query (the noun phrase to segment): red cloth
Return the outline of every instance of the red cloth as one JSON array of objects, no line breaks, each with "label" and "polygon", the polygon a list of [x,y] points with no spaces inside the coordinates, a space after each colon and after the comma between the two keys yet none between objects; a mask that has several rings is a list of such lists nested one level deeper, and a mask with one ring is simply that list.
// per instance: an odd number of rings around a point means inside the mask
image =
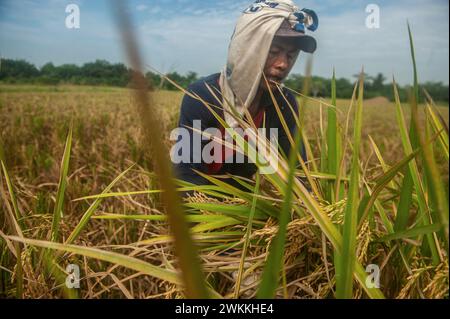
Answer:
[{"label": "red cloth", "polygon": [[[207,174],[211,175],[213,174],[217,174],[221,169],[226,159],[225,158],[226,150],[226,146],[222,144],[222,160],[218,162],[213,161],[213,162],[209,164],[205,164],[207,165]],[[260,110],[253,119],[254,125],[255,123],[256,128],[260,128],[261,126],[264,115],[264,110]],[[222,139],[225,135],[225,128],[221,126],[220,130]],[[229,156],[234,156],[236,150],[233,150],[233,154]],[[245,136],[245,140],[247,141],[247,136]]]}]

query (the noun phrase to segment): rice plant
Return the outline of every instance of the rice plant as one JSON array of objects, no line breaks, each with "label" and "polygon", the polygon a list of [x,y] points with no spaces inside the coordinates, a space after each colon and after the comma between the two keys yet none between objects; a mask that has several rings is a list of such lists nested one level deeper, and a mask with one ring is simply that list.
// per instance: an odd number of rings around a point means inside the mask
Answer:
[{"label": "rice plant", "polygon": [[[419,92],[412,37],[409,31],[414,80],[410,105],[405,107],[399,101],[396,85],[393,80],[395,103],[391,106],[397,125],[389,128],[400,136],[400,155],[394,161],[381,140],[363,133],[367,124],[363,75],[356,81],[353,97],[345,108],[336,101],[336,84],[333,76],[331,101],[310,98],[307,83],[303,92],[297,92],[300,108],[294,116],[299,128],[294,136],[289,134],[292,152],[281,157],[275,174],[256,175],[254,181],[231,175],[245,190],[230,185],[220,176],[202,175],[212,184],[196,185],[172,180],[167,156],[169,143],[160,142],[167,138],[169,128],[159,128],[156,106],[157,93],[149,97],[137,73],[130,103],[137,111],[131,123],[142,119],[143,129],[135,134],[133,145],[152,142],[153,152],[144,147],[139,151],[144,159],[102,167],[94,162],[78,164],[89,155],[80,151],[83,142],[89,145],[84,151],[101,145],[103,137],[94,144],[81,127],[88,119],[74,120],[75,114],[66,114],[72,124],[63,128],[67,134],[64,149],[60,148],[62,160],[53,175],[60,181],[44,195],[14,176],[9,168],[14,145],[8,140],[1,157],[1,206],[0,295],[30,298],[48,297],[89,298],[112,297],[147,298],[207,297],[218,298],[448,298],[448,174],[441,163],[448,164],[448,127],[430,96],[424,106],[417,105]],[[81,288],[78,295],[64,285],[66,264],[78,264],[82,269]],[[325,109],[311,131],[306,129],[307,105],[314,105],[315,111]],[[237,145],[248,154],[259,151],[242,137],[233,136]],[[141,69],[135,46],[131,41],[127,46],[135,69]],[[195,190],[195,194],[181,202],[175,191]],[[227,125],[211,105],[203,103],[222,124]],[[298,150],[302,143],[307,151],[308,161],[304,162]],[[254,125],[237,116],[236,120],[245,129]],[[95,182],[96,186],[84,188],[85,180]],[[89,176],[88,164],[92,170],[103,174]],[[129,30],[125,20],[121,30]],[[270,164],[270,154],[263,153]],[[24,156],[23,168],[29,163]],[[183,94],[190,93],[177,86]]]}]

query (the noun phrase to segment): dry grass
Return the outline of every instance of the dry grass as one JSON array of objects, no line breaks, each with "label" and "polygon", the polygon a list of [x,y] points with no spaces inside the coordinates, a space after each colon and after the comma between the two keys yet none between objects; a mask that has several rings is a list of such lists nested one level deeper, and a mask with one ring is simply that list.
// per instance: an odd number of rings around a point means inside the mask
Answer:
[{"label": "dry grass", "polygon": [[[131,93],[125,89],[61,87],[56,91],[48,87],[0,86],[0,124],[6,162],[15,187],[26,230],[24,236],[28,238],[44,239],[49,238],[60,164],[70,120],[74,120],[74,133],[67,191],[60,236],[65,240],[89,206],[89,201],[73,201],[80,197],[100,193],[118,175],[133,163],[138,163],[114,188],[116,192],[152,189],[156,188],[154,177],[146,172],[151,169],[150,160],[145,158],[138,118],[133,110]],[[323,237],[319,228],[310,217],[291,221],[288,227],[285,261],[285,284],[278,292],[278,296],[293,298],[323,298],[332,296],[334,284],[332,247]],[[176,268],[166,222],[91,219],[88,226],[77,240],[76,244],[120,252],[168,269]],[[67,254],[62,266],[71,262],[81,265],[82,281],[79,296],[85,298],[174,298],[183,296],[175,285],[105,262]],[[370,239],[376,235],[366,230],[358,239],[359,260],[385,265],[381,284],[386,297],[411,298],[417,297],[440,298],[448,295],[448,263],[441,264],[431,272],[426,270],[422,260],[416,260],[405,280],[395,277],[398,273],[388,261],[393,256],[382,243],[368,246]],[[381,169],[369,143],[368,134],[375,140],[388,165],[402,159],[402,145],[396,122],[394,105],[382,99],[374,99],[365,104],[361,154],[366,177],[379,175]],[[201,248],[201,258],[210,283],[224,296],[232,296],[234,283],[233,272],[238,269],[240,257],[239,245],[234,249],[211,249],[215,244],[239,241],[244,227],[236,225],[225,230],[237,232],[217,239],[202,237],[201,233],[194,237]],[[22,262],[24,274],[24,298],[58,297],[62,294],[37,261],[38,251],[30,248],[23,251]],[[105,199],[96,213],[163,215],[158,193]],[[257,274],[261,271],[271,239],[276,234],[277,226],[270,218],[265,224],[257,224],[251,238],[248,261],[256,268],[247,272]],[[167,143],[170,130],[176,126],[182,94],[177,92],[155,92],[152,97],[159,109]],[[16,259],[5,249],[6,241],[1,241],[0,297],[12,297],[15,292]],[[327,124],[320,121],[320,112],[326,112],[326,106],[314,102],[307,105],[305,124],[315,154],[320,155],[318,128],[324,130]],[[343,202],[331,207],[324,203],[324,208],[336,223],[342,220]],[[6,205],[0,205],[0,228],[4,234],[10,233],[6,218]],[[254,297],[256,283],[244,281],[241,292],[243,297]],[[349,101],[338,101],[340,123],[344,122]],[[441,158],[440,164],[448,190],[448,164]],[[440,107],[439,110],[448,123],[448,107]],[[199,195],[192,202],[212,201]],[[355,297],[365,296],[359,287],[355,292]]]}]

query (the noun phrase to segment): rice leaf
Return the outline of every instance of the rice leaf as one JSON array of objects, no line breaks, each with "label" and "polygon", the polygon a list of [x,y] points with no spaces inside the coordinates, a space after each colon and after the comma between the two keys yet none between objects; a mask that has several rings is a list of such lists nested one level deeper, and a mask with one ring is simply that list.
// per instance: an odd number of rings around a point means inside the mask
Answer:
[{"label": "rice leaf", "polygon": [[[187,207],[219,213],[225,214],[232,217],[239,218],[242,220],[247,220],[250,210],[251,212],[251,207],[242,205],[218,204],[212,203],[186,203],[185,206]],[[255,219],[261,219],[269,217],[259,210],[255,212]]]},{"label": "rice leaf", "polygon": [[285,196],[279,218],[279,228],[277,234],[271,243],[269,255],[262,275],[262,280],[257,293],[257,298],[264,299],[273,298],[278,287],[278,285],[282,266],[282,262],[285,246],[287,225],[289,221],[292,208],[293,196],[293,181],[295,177],[296,157],[300,143],[301,136],[299,131],[297,131],[295,137],[295,147],[291,150],[289,160],[289,172],[285,190],[284,192]]},{"label": "rice leaf", "polygon": [[[0,172],[0,187],[1,197],[5,202],[8,213],[10,223],[11,231],[16,233],[18,236],[23,237],[22,229],[24,229],[21,221],[16,217],[21,215],[20,214],[18,207],[16,198],[14,192],[14,188],[10,179],[8,172],[2,158],[0,159],[2,170]],[[23,275],[22,256],[22,249],[19,244],[15,243],[11,250],[16,258],[16,299],[23,299],[23,281],[24,273]],[[2,181],[2,171],[5,177],[11,201],[13,205],[12,209],[7,200],[7,197],[4,191]],[[2,154],[0,154],[0,157],[4,158]],[[4,235],[3,234],[0,230],[0,234]]]},{"label": "rice leaf", "polygon": [[63,156],[61,164],[59,181],[55,204],[54,208],[52,225],[51,232],[51,241],[57,241],[59,233],[60,221],[63,216],[63,208],[65,196],[65,192],[67,184],[67,177],[69,166],[70,157],[72,142],[73,122],[71,122],[69,130],[67,137]]},{"label": "rice leaf", "polygon": [[[301,141],[302,137],[301,132],[302,127],[301,126],[295,131],[294,146],[290,151],[289,158],[287,179],[283,193],[285,197],[282,206],[279,217],[279,225],[278,231],[270,246],[270,251],[264,268],[260,285],[257,292],[257,298],[262,299],[273,298],[278,287],[281,271],[286,239],[287,225],[290,219],[290,214],[292,210],[294,195],[293,188],[294,184],[297,155],[299,153],[302,146]],[[299,118],[302,118],[301,112],[304,107],[304,103],[301,103],[299,109]],[[308,84],[305,84],[304,92],[308,92]],[[312,66],[308,63],[308,69]],[[305,83],[309,83],[309,76],[308,79]],[[306,74],[310,74],[308,70]]]},{"label": "rice leaf", "polygon": [[442,151],[447,161],[449,161],[449,136],[445,126],[441,121],[434,110],[433,109],[430,105],[426,105],[426,111],[429,116],[430,120],[428,121],[432,126],[434,130],[434,132],[441,132],[439,139],[440,148]]},{"label": "rice leaf", "polygon": [[[72,244],[86,226],[89,221],[91,217],[95,212],[102,201],[104,197],[96,197],[96,199],[90,206],[83,215],[81,219],[77,225],[71,233],[65,242],[65,244]],[[134,164],[117,176],[104,190],[101,195],[107,194],[114,185],[134,166]]]},{"label": "rice leaf", "polygon": [[[103,215],[94,216],[91,218],[95,219],[118,220],[126,220],[147,221],[147,220],[154,221],[167,221],[167,215],[133,215],[111,214],[105,214]],[[214,214],[209,215],[199,214],[194,215],[186,215],[186,220],[189,222],[206,222],[217,221],[221,220],[225,218],[228,219],[228,217]]]},{"label": "rice leaf", "polygon": [[408,163],[417,156],[421,150],[421,148],[416,150],[398,162],[393,166],[384,174],[377,178],[375,188],[374,186],[373,192],[370,196],[369,200],[365,203],[361,203],[360,208],[359,208],[362,212],[359,223],[360,227],[362,223],[367,215],[369,210],[373,206],[374,202],[382,191],[403,168],[410,164]]},{"label": "rice leaf", "polygon": [[122,1],[116,1],[114,6],[119,28],[129,61],[132,67],[132,82],[135,88],[136,110],[141,122],[141,127],[144,134],[144,143],[150,146],[156,174],[162,190],[162,203],[167,214],[175,245],[175,253],[178,258],[179,265],[182,272],[183,283],[188,298],[208,298],[209,294],[206,288],[205,280],[196,247],[193,243],[181,204],[181,199],[176,190],[169,153],[163,141],[158,113],[149,97],[148,90],[148,82],[143,73],[143,65],[132,25],[128,15],[128,11]]},{"label": "rice leaf", "polygon": [[[432,149],[431,144],[424,141],[423,135],[419,135],[419,143],[423,149],[422,156],[426,174],[428,180],[428,184],[431,206],[437,213],[440,222],[444,228],[445,240],[448,248],[449,233],[448,226],[449,213],[448,196],[446,193],[437,164],[433,155],[434,153]],[[430,249],[431,247],[433,253],[434,249],[438,250],[436,241],[431,234],[427,234],[428,241],[432,243]],[[414,124],[418,132],[420,129],[420,125],[418,122],[418,117],[417,113],[414,117]],[[417,108],[416,101],[412,101],[413,107],[412,105],[413,112],[417,112]],[[439,258],[433,254],[434,262],[436,266],[440,257]],[[428,219],[426,219],[425,226],[429,225]]]},{"label": "rice leaf", "polygon": [[[241,260],[240,261],[238,275],[236,281],[234,294],[234,298],[237,299],[239,298],[240,287],[247,253],[247,249],[250,241],[250,237],[252,230],[253,220],[256,208],[257,198],[258,197],[254,196],[250,213],[248,218],[248,222],[246,231],[244,244],[242,250]],[[256,196],[259,193],[260,175],[257,171],[256,178],[256,182],[254,192]]]},{"label": "rice leaf", "polygon": [[[418,118],[417,103],[419,103],[419,89],[416,63],[414,45],[411,30],[408,22],[408,32],[410,43],[410,48],[413,67],[413,75],[414,81],[413,92],[413,96],[411,104],[411,124],[410,128],[411,134],[411,145],[416,149],[420,144],[424,144],[419,125]],[[420,177],[416,169],[416,172],[412,172],[412,175],[418,195],[419,201],[419,208],[420,206],[422,211],[421,222],[425,225],[432,223],[431,218],[431,214],[429,208],[426,204],[425,196],[423,193],[423,188],[418,185],[420,181]],[[439,252],[439,248],[434,237],[430,234],[427,234],[427,243],[431,251],[433,265],[437,266],[441,261],[442,258]],[[426,170],[429,169],[435,171],[437,167],[433,167],[432,161],[424,148],[422,155]],[[442,214],[448,214],[448,203],[443,203],[447,200],[439,200],[439,209],[443,210]],[[437,180],[433,181],[438,183],[437,190],[439,194],[431,198],[442,198],[442,193],[439,189],[441,188]],[[443,224],[445,224],[445,218],[448,222],[448,217],[444,217]],[[447,244],[448,242],[448,235],[447,237]],[[432,173],[429,170],[428,173]]]},{"label": "rice leaf", "polygon": [[432,233],[437,232],[442,229],[443,226],[440,224],[432,224],[430,225],[413,227],[413,228],[405,230],[395,232],[395,233],[387,235],[379,239],[379,241],[388,241],[401,239],[406,238],[412,238],[416,237],[420,235],[424,235]]},{"label": "rice leaf", "polygon": [[340,285],[336,286],[336,294],[337,298],[351,298],[353,291],[353,275],[356,258],[356,243],[358,214],[359,192],[360,175],[359,172],[359,158],[361,138],[363,100],[364,88],[364,78],[362,71],[359,82],[358,101],[355,114],[355,119],[353,139],[354,144],[353,149],[350,184],[349,187],[347,203],[344,216],[343,233],[343,247],[341,259],[341,267],[339,276],[341,277]]},{"label": "rice leaf", "polygon": [[[340,142],[340,137],[338,131],[337,116],[336,111],[337,107],[336,100],[336,83],[335,70],[333,69],[332,83],[331,92],[331,104],[334,106],[328,108],[327,140],[327,150],[328,154],[327,159],[327,165],[328,163],[327,172],[336,176],[340,175],[339,174],[340,152],[339,148]],[[328,200],[330,203],[334,203],[336,199],[336,195],[334,194],[336,187],[335,182],[331,183],[328,183],[328,193],[329,195]]]},{"label": "rice leaf", "polygon": [[24,229],[24,225],[22,221],[21,214],[18,206],[17,199],[15,194],[14,187],[11,180],[7,169],[5,163],[1,160],[0,160],[4,177],[5,177],[6,183],[11,201],[13,208],[16,220],[20,230]]},{"label": "rice leaf", "polygon": [[12,236],[7,236],[11,240],[39,247],[66,252],[72,253],[96,259],[105,261],[125,267],[151,276],[160,279],[176,284],[180,284],[181,282],[178,274],[175,272],[155,266],[136,258],[112,252],[89,247],[57,243],[48,241],[37,240]]}]

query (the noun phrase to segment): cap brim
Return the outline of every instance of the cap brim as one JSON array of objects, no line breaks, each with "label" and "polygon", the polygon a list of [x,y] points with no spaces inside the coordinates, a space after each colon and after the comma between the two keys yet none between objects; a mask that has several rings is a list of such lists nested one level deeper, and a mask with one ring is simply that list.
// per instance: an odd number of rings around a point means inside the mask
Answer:
[{"label": "cap brim", "polygon": [[296,43],[296,44],[300,50],[309,53],[314,53],[317,47],[317,43],[315,39],[312,37],[308,35],[302,34],[298,32],[289,30],[286,32],[282,32],[286,30],[281,30],[277,32],[276,37],[279,37],[286,38]]}]

